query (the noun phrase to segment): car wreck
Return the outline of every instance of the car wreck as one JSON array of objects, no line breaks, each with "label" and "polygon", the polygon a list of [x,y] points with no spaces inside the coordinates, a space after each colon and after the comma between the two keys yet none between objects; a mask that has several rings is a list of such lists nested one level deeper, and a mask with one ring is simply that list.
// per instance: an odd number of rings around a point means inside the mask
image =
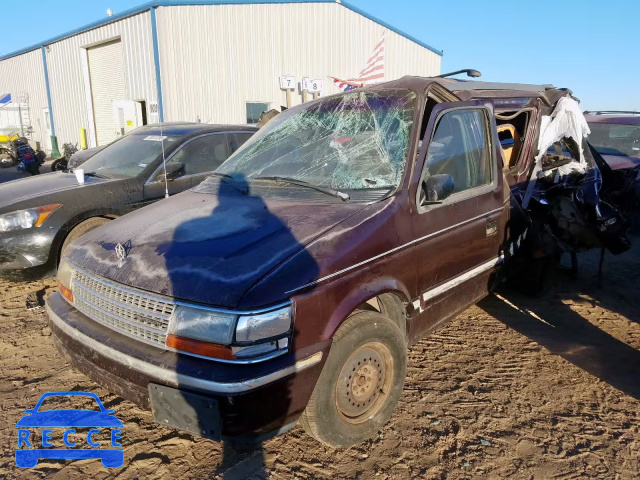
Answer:
[{"label": "car wreck", "polygon": [[[520,256],[527,259],[556,256],[563,252],[578,252],[596,248],[605,248],[616,255],[629,249],[628,223],[620,208],[633,200],[633,189],[636,182],[636,175],[616,176],[606,162],[588,143],[590,128],[579,108],[577,101],[568,89],[559,89],[546,85],[506,85],[451,81],[446,85],[463,99],[493,98],[496,122],[505,157],[504,179],[509,183],[511,194],[510,243],[504,254],[513,255],[518,251]],[[465,84],[473,83],[467,90]]]},{"label": "car wreck", "polygon": [[155,421],[217,440],[255,443],[287,430],[299,421],[310,435],[332,447],[351,445],[370,437],[390,418],[401,394],[406,373],[408,347],[488,294],[508,265],[594,248],[605,248],[618,255],[629,247],[626,221],[612,200],[619,191],[607,183],[606,165],[587,145],[589,129],[570,91],[546,86],[464,82],[440,78],[406,78],[320,99],[285,111],[270,121],[199,186],[115,220],[84,235],[66,248],[58,273],[60,291],[48,299],[47,312],[56,346],[73,365],[104,386],[152,411]]}]

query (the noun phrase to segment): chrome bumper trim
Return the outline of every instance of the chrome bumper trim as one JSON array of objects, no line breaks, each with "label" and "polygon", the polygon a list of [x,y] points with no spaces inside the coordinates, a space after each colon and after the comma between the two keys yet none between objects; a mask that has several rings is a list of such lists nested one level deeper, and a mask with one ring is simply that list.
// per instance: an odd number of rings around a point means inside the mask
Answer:
[{"label": "chrome bumper trim", "polygon": [[89,348],[113,361],[145,374],[151,377],[160,383],[167,383],[171,385],[189,387],[213,393],[226,394],[232,394],[250,391],[309,368],[319,363],[322,359],[322,352],[318,352],[287,367],[264,376],[239,382],[225,383],[217,382],[184,375],[174,371],[168,370],[127,355],[103,344],[73,328],[61,319],[46,303],[46,311],[52,323],[63,332]]}]

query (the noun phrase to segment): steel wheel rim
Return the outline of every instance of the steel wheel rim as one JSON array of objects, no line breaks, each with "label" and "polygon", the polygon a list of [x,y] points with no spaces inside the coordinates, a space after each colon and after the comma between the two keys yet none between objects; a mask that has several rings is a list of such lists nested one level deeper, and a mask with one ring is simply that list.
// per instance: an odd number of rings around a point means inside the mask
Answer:
[{"label": "steel wheel rim", "polygon": [[342,367],[335,390],[336,396],[335,401],[337,410],[342,419],[351,424],[357,424],[365,422],[378,412],[388,397],[393,380],[393,358],[388,348],[380,342],[369,342],[355,350],[348,358]]}]

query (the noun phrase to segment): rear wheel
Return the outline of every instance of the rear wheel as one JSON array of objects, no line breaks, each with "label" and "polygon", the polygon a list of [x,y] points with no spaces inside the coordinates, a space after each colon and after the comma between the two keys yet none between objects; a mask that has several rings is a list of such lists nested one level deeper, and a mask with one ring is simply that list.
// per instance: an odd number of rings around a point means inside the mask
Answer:
[{"label": "rear wheel", "polygon": [[65,240],[62,246],[60,253],[60,259],[68,246],[68,245],[83,235],[96,228],[104,224],[108,223],[110,219],[102,217],[95,217],[84,221],[79,224],[70,231]]},{"label": "rear wheel", "polygon": [[66,158],[62,157],[54,161],[51,165],[51,171],[55,172],[56,171],[62,171],[66,169],[68,165],[68,161]]},{"label": "rear wheel", "polygon": [[0,167],[5,168],[11,167],[14,163],[13,157],[11,155],[4,153],[6,154],[0,154]]},{"label": "rear wheel", "polygon": [[407,348],[403,333],[392,320],[377,312],[361,311],[349,318],[336,332],[330,353],[301,421],[302,426],[311,436],[332,447],[343,447],[358,443],[374,435],[389,419],[396,406],[402,391],[406,374]]}]

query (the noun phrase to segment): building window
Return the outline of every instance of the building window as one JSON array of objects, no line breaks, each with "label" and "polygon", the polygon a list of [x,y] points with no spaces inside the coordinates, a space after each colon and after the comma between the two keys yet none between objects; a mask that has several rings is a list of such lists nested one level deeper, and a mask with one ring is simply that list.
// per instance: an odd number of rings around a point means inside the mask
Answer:
[{"label": "building window", "polygon": [[254,102],[246,102],[246,110],[247,124],[257,124],[258,121],[262,113],[269,110],[270,103]]}]

